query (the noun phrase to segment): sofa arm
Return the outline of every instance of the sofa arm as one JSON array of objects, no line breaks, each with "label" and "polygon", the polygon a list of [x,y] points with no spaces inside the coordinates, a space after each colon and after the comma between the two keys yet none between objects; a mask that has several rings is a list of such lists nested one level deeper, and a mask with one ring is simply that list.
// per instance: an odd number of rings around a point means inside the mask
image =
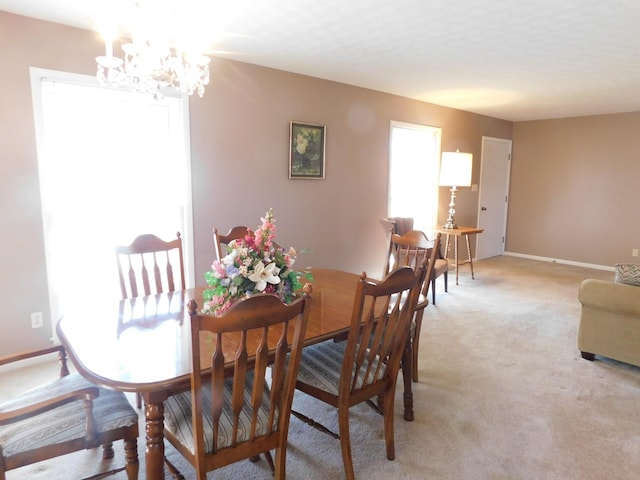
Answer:
[{"label": "sofa arm", "polygon": [[583,307],[587,307],[599,310],[616,313],[627,316],[640,317],[640,287],[630,285],[595,279],[586,279],[581,283],[578,298]]}]

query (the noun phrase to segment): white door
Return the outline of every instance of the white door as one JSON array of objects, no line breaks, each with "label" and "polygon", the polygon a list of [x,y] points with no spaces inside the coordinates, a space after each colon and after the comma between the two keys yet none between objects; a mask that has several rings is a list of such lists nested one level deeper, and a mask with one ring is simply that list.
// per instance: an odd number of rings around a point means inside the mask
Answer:
[{"label": "white door", "polygon": [[510,165],[512,142],[511,140],[488,137],[483,137],[482,143],[479,195],[478,227],[484,229],[483,233],[476,236],[477,241],[476,258],[478,260],[504,254],[508,200]]}]

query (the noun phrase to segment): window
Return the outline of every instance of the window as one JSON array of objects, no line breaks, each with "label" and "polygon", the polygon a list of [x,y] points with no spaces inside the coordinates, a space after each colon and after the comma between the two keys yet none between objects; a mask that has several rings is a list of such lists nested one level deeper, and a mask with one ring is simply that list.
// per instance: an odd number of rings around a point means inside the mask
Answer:
[{"label": "window", "polygon": [[181,98],[168,96],[160,100],[136,93],[99,87],[93,78],[36,69],[32,69],[32,82],[48,279],[53,325],[65,310],[65,306],[79,298],[95,300],[97,309],[101,302],[117,300],[120,294],[114,250],[114,245],[130,243],[140,233],[153,233],[164,239],[173,239],[179,230],[184,240],[187,284],[192,284],[191,216],[187,118],[187,102]]},{"label": "window", "polygon": [[388,209],[388,217],[412,217],[414,221],[414,228],[427,232],[437,223],[438,201],[438,183],[441,129],[439,128],[391,121],[391,128]]}]

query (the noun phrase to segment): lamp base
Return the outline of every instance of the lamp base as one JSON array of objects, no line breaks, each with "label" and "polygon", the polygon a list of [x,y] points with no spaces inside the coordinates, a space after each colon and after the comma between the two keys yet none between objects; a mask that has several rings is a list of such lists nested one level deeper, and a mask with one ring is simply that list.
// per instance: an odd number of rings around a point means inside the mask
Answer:
[{"label": "lamp base", "polygon": [[450,190],[451,192],[450,202],[449,206],[447,222],[443,226],[442,228],[447,229],[457,229],[458,227],[454,220],[455,210],[455,199],[457,190],[456,186],[452,186]]}]

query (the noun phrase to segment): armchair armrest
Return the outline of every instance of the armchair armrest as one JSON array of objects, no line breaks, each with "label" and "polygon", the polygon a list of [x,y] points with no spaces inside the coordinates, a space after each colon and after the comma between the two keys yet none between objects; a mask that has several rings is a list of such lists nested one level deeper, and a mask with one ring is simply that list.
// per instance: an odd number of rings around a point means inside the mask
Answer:
[{"label": "armchair armrest", "polygon": [[19,361],[58,352],[59,359],[61,364],[60,369],[60,377],[68,375],[69,371],[67,365],[67,354],[62,344],[49,347],[23,352],[2,357],[0,357],[0,366],[7,365]]},{"label": "armchair armrest", "polygon": [[630,285],[595,279],[586,279],[581,284],[578,297],[580,302],[583,306],[599,310],[613,312],[628,316],[637,317],[640,319],[640,287]]},{"label": "armchair armrest", "polygon": [[[100,395],[97,387],[87,387],[81,389],[65,392],[57,396],[26,405],[22,405],[18,408],[10,409],[5,409],[4,406],[0,406],[0,425],[10,424],[42,413],[73,401],[80,400],[91,402]],[[6,404],[9,408],[15,403],[11,402],[11,404]]]}]

